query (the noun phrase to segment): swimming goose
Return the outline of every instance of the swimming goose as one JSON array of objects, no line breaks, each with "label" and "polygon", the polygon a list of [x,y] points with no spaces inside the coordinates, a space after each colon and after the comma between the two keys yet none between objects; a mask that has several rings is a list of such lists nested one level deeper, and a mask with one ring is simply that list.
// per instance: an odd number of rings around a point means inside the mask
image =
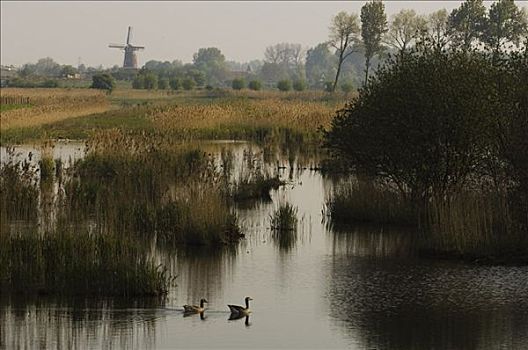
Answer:
[{"label": "swimming goose", "polygon": [[207,300],[202,298],[200,301],[200,306],[194,305],[185,305],[183,306],[184,310],[184,313],[189,313],[187,314],[194,313],[203,313],[205,310],[204,303],[208,303],[208,301]]},{"label": "swimming goose", "polygon": [[249,301],[254,299],[250,298],[252,297],[246,297],[245,299],[245,303],[246,307],[245,308],[241,306],[237,305],[228,305],[229,308],[232,314],[240,316],[248,315],[251,311],[249,308]]}]

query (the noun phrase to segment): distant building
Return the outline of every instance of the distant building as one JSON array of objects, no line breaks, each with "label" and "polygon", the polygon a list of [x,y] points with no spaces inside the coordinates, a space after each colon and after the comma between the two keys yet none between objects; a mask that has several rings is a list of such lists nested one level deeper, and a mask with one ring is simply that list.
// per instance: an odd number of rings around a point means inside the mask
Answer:
[{"label": "distant building", "polygon": [[0,87],[5,87],[9,85],[9,80],[16,78],[17,78],[18,74],[18,68],[12,65],[5,66],[3,65],[1,66],[0,67]]}]

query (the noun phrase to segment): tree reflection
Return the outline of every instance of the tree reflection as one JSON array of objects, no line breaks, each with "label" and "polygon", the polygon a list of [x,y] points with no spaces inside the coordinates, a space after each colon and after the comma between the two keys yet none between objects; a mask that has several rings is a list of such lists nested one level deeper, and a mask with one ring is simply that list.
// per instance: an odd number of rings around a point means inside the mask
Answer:
[{"label": "tree reflection", "polygon": [[416,349],[474,349],[521,348],[528,340],[528,285],[527,281],[528,271],[526,267],[516,268],[484,267],[477,267],[413,260],[358,258],[337,255],[332,263],[329,289],[330,309],[334,322],[340,325],[343,332],[361,342],[365,348]]}]

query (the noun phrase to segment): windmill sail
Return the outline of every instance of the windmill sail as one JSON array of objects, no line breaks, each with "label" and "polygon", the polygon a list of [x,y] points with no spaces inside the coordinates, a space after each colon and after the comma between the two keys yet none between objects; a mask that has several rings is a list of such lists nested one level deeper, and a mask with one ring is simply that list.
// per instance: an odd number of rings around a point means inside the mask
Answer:
[{"label": "windmill sail", "polygon": [[109,44],[109,47],[124,50],[124,59],[123,68],[128,68],[137,69],[138,64],[137,63],[137,57],[135,52],[141,50],[145,48],[144,46],[136,46],[131,44],[132,38],[132,27],[129,25],[127,35],[126,44]]}]

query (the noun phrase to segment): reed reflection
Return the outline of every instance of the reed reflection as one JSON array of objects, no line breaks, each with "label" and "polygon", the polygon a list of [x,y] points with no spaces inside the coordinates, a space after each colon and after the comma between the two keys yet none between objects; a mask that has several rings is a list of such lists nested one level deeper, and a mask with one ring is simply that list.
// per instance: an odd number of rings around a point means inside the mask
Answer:
[{"label": "reed reflection", "polygon": [[106,300],[78,299],[62,300],[41,299],[32,301],[3,298],[0,302],[0,347],[10,349],[57,348],[80,349],[104,347],[108,349],[117,348],[138,348],[151,349],[156,347],[156,327],[158,322],[163,322],[164,315],[160,312],[164,305],[164,299],[112,299]]},{"label": "reed reflection", "polygon": [[328,292],[330,303],[330,313],[334,323],[340,326],[343,333],[361,342],[363,348],[418,349],[496,349],[500,348],[521,349],[528,341],[528,271],[526,267],[513,268],[465,266],[406,259],[353,258],[345,255],[336,255],[331,262]]},{"label": "reed reflection", "polygon": [[331,230],[333,234],[332,239],[332,250],[333,254],[344,254],[354,256],[389,257],[393,257],[397,256],[402,257],[411,256],[414,254],[413,245],[414,234],[407,229],[374,225],[354,225],[356,226],[339,227],[333,226]]},{"label": "reed reflection", "polygon": [[224,280],[232,273],[235,265],[238,252],[238,247],[230,245],[222,247],[210,247],[206,246],[186,247],[179,247],[175,250],[171,251],[168,249],[158,251],[162,256],[163,263],[167,266],[171,266],[171,274],[176,275],[177,293],[179,297],[185,296],[186,300],[178,300],[179,303],[192,303],[205,297],[208,300],[215,300],[217,295],[222,293]]}]

